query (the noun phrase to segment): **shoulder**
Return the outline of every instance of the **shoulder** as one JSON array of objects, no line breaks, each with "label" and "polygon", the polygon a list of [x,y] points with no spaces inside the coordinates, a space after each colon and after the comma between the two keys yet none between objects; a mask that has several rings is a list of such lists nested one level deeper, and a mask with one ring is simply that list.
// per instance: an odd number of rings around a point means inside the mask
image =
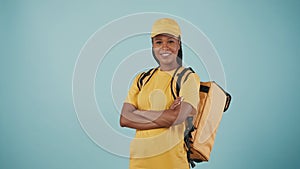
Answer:
[{"label": "shoulder", "polygon": [[137,76],[135,78],[135,82],[136,82],[139,89],[141,89],[141,87],[147,83],[152,76],[158,69],[157,67],[155,68],[151,68],[147,70],[137,74]]},{"label": "shoulder", "polygon": [[198,81],[200,82],[200,78],[198,74],[190,67],[181,67],[178,72],[177,74],[178,78],[178,80],[179,80],[183,83],[188,80],[192,80],[190,79],[197,81]]},{"label": "shoulder", "polygon": [[151,75],[151,72],[156,68],[150,68],[146,69],[147,70],[137,72],[134,76],[134,78],[136,81],[142,78],[143,77],[145,77],[149,75],[150,73]]},{"label": "shoulder", "polygon": [[155,73],[158,69],[157,67],[153,67],[155,68],[150,68],[142,72],[138,73],[139,74],[135,77],[138,77],[138,79],[142,80],[147,77],[150,76]]}]

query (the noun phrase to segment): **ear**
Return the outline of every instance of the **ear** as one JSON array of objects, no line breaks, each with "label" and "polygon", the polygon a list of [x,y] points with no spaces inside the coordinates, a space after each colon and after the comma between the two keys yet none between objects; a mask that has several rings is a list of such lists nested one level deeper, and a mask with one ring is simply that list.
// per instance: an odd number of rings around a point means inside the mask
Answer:
[{"label": "ear", "polygon": [[178,40],[179,41],[178,46],[178,52],[181,46],[181,42],[182,41]]}]

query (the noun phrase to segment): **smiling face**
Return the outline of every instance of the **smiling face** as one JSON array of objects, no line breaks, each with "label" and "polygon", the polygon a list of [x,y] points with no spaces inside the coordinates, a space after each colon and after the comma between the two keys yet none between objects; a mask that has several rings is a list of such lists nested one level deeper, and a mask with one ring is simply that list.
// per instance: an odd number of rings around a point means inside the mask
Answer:
[{"label": "smiling face", "polygon": [[155,55],[160,64],[161,71],[162,70],[171,70],[176,68],[180,65],[177,62],[177,58],[178,52],[180,48],[180,40],[177,38],[172,36],[160,34],[154,37],[153,38],[153,43],[152,41],[154,55]]}]

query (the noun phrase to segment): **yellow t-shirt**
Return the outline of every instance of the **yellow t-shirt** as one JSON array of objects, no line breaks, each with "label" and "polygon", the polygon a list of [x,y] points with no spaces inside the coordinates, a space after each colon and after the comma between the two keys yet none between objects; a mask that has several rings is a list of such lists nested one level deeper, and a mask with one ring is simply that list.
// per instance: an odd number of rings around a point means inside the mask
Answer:
[{"label": "yellow t-shirt", "polygon": [[[166,128],[143,130],[136,130],[136,134],[130,145],[130,169],[188,169],[189,165],[187,161],[186,152],[183,139],[185,127],[184,123]],[[137,84],[139,75],[135,77],[127,96],[125,102],[134,105],[137,109],[144,110],[165,110],[170,107],[174,100],[171,91],[171,87],[170,87],[172,76],[175,70],[169,71],[161,71],[159,68],[153,75],[147,84],[143,86],[141,90],[138,89]],[[200,78],[194,73],[188,77],[188,79],[182,84],[179,95],[183,97],[185,102],[189,103],[197,111],[199,100],[199,96]]]}]

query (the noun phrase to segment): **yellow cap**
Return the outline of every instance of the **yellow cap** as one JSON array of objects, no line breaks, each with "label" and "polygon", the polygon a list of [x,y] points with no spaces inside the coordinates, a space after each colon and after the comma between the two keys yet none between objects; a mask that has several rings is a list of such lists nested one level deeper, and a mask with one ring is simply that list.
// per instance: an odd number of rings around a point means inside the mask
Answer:
[{"label": "yellow cap", "polygon": [[155,21],[152,27],[151,38],[152,38],[160,34],[168,34],[172,35],[176,37],[180,37],[181,36],[181,32],[180,28],[178,24],[175,20],[168,18],[162,18],[156,21]]}]

